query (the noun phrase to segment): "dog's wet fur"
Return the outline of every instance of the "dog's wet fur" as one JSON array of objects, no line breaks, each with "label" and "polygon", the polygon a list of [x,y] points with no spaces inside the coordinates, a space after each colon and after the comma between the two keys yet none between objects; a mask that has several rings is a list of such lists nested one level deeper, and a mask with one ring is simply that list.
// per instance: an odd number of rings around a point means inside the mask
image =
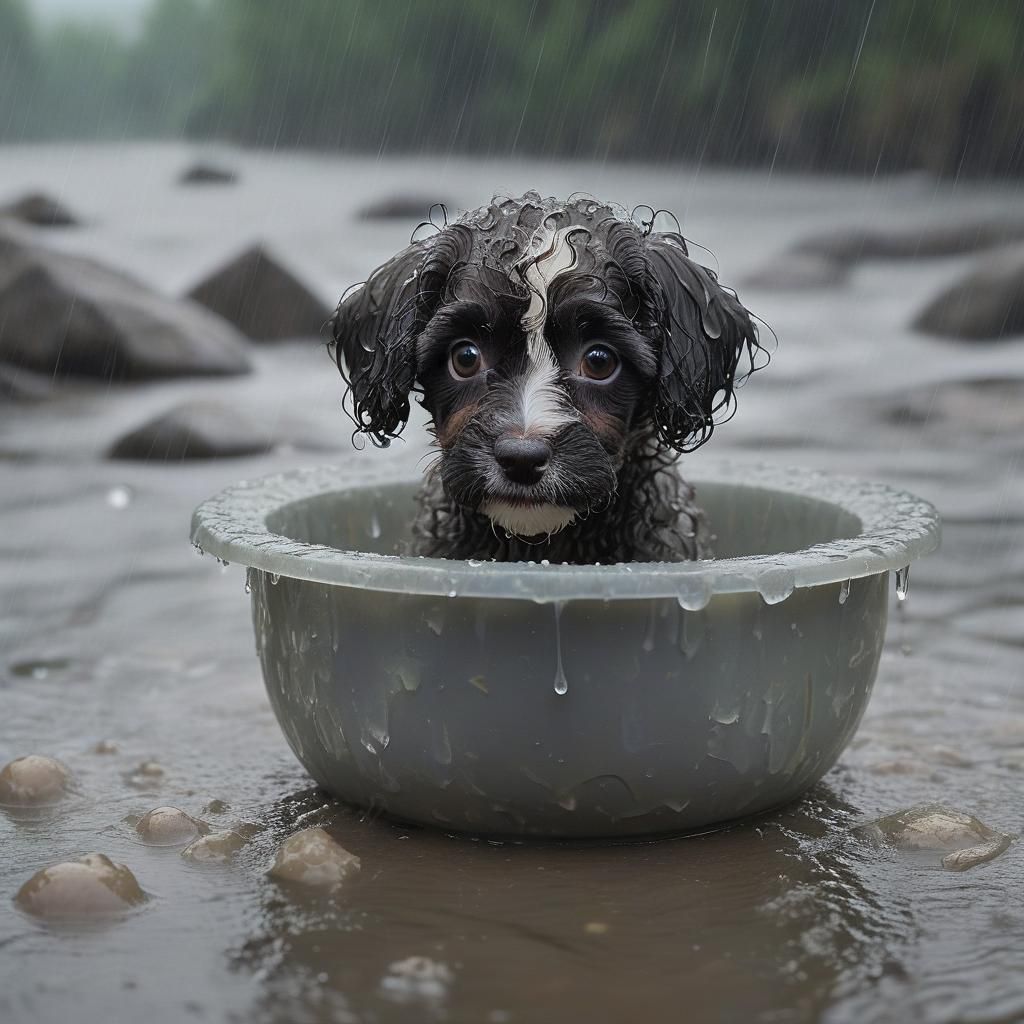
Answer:
[{"label": "dog's wet fur", "polygon": [[652,231],[654,212],[646,223],[586,196],[560,201],[530,192],[517,199],[500,197],[407,247],[341,300],[333,322],[335,357],[349,387],[349,409],[358,431],[385,446],[405,428],[414,392],[430,415],[440,457],[426,475],[414,528],[415,553],[436,557],[586,563],[686,560],[710,556],[708,524],[674,462],[709,438],[716,420],[732,414],[735,386],[764,353],[751,317],[733,292],[719,285],[715,273],[691,260],[681,233]]}]

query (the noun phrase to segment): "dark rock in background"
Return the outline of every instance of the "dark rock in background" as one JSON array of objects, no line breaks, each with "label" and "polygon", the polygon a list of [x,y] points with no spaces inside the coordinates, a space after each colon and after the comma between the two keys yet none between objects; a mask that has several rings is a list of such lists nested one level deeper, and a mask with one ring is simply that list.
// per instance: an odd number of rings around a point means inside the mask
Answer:
[{"label": "dark rock in background", "polygon": [[281,441],[252,418],[228,406],[213,401],[194,401],[181,404],[147,422],[121,438],[110,448],[110,458],[155,461],[168,461],[263,454],[272,450]]},{"label": "dark rock in background", "polygon": [[[419,222],[428,220],[431,208],[442,202],[433,196],[409,194],[396,194],[391,196],[384,197],[363,207],[357,215],[363,220],[390,219],[410,219]],[[450,216],[456,208],[452,203],[444,202]]]},{"label": "dark rock in background", "polygon": [[751,287],[793,289],[835,286],[844,282],[852,268],[863,262],[874,260],[902,261],[940,258],[972,253],[1024,240],[1024,220],[1008,220],[953,224],[915,229],[884,230],[840,229],[812,236],[796,243],[769,263],[748,275],[742,283]]},{"label": "dark rock in background", "polygon": [[966,254],[1024,240],[1024,220],[951,224],[915,229],[883,230],[844,230],[813,236],[795,244],[792,251],[835,261],[841,264],[850,265],[869,260],[910,260],[936,258]]},{"label": "dark rock in background", "polygon": [[109,379],[142,379],[245,373],[250,367],[243,338],[229,324],[191,301],[171,299],[154,291],[131,276],[89,259],[45,248],[22,237],[18,232],[0,226],[0,361],[43,373]]},{"label": "dark rock in background", "polygon": [[43,401],[53,395],[52,379],[47,375],[33,373],[0,363],[0,401],[8,401],[26,403]]},{"label": "dark rock in background", "polygon": [[224,185],[237,183],[238,177],[237,173],[229,168],[206,162],[197,162],[184,170],[179,176],[178,181],[180,185],[211,185],[215,184]]},{"label": "dark rock in background", "polygon": [[1024,246],[1007,248],[981,262],[971,272],[933,299],[915,319],[914,326],[919,331],[940,336],[982,341],[997,340],[1024,333]]},{"label": "dark rock in background", "polygon": [[0,217],[5,216],[24,223],[39,227],[63,227],[78,226],[81,222],[63,204],[50,196],[40,193],[31,193],[7,205],[0,208]]},{"label": "dark rock in background", "polygon": [[299,337],[317,336],[332,313],[331,309],[260,246],[254,246],[233,259],[221,269],[195,286],[189,293],[188,297],[215,312],[235,325],[253,340],[269,341]]},{"label": "dark rock in background", "polygon": [[313,438],[309,425],[286,417],[274,418],[273,427],[267,426],[267,416],[257,417],[244,410],[214,400],[193,400],[179,404],[121,437],[110,449],[109,458],[163,462],[265,454],[278,447],[291,446],[322,450],[327,447]]}]

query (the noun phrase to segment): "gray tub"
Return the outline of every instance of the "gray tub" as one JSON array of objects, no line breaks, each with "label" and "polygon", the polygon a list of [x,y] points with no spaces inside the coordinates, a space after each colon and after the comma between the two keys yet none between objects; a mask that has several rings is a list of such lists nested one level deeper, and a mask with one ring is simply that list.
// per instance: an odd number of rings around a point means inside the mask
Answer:
[{"label": "gray tub", "polygon": [[198,507],[193,520],[193,542],[223,560],[248,566],[254,625],[268,695],[292,750],[317,782],[340,799],[410,821],[480,834],[591,837],[680,832],[758,812],[797,797],[832,766],[858,726],[873,684],[885,633],[890,571],[899,571],[938,545],[939,520],[932,506],[902,491],[810,472],[734,466],[704,472],[695,483],[716,535],[717,559],[698,563],[571,567],[436,560],[400,556],[418,480],[384,477],[350,486],[343,470],[321,467],[236,486]]}]

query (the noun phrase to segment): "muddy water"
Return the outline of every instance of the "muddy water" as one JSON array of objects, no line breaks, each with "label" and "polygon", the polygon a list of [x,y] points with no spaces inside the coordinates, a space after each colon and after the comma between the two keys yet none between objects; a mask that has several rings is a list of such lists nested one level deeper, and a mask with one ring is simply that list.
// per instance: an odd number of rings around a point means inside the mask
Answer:
[{"label": "muddy water", "polygon": [[[0,1019],[7,1021],[125,1020],[374,1021],[874,1020],[1001,1021],[1024,1018],[1024,869],[1019,846],[962,874],[873,845],[854,831],[861,822],[919,803],[941,801],[1007,833],[1024,827],[1024,440],[1024,343],[964,347],[915,337],[905,327],[918,306],[969,262],[864,266],[845,287],[798,294],[740,293],[782,338],[774,364],[742,394],[739,414],[690,465],[728,455],[827,468],[901,484],[938,504],[946,519],[942,552],[916,565],[908,601],[895,604],[875,694],[860,731],[838,767],[798,806],[707,837],[634,845],[496,845],[401,828],[322,801],[286,749],[261,688],[241,570],[195,557],[185,538],[192,506],[235,479],[330,458],[360,470],[381,457],[414,464],[424,449],[421,429],[390,452],[351,453],[334,370],[314,344],[260,350],[250,379],[124,388],[68,388],[56,402],[1,410],[0,445],[0,762],[31,751],[56,756],[73,772],[73,792],[51,809],[0,812]],[[0,150],[1,192],[37,185],[57,191],[90,221],[59,244],[105,257],[172,291],[184,287],[244,242],[265,237],[329,300],[400,245],[407,227],[356,222],[357,206],[395,188],[436,183],[441,197],[474,204],[496,188],[575,192],[675,209],[688,235],[713,248],[728,283],[766,260],[798,235],[839,223],[928,224],[1020,208],[1013,188],[940,185],[921,179],[846,181],[588,165],[374,161],[226,154],[243,174],[238,188],[180,191],[171,181],[189,154],[176,146]],[[189,465],[134,466],[104,461],[102,452],[121,431],[187,395],[220,397],[274,417],[301,413],[334,450]],[[11,898],[38,868],[96,850],[131,868],[149,899],[104,925],[44,925],[16,910]],[[265,877],[280,839],[306,825],[325,825],[363,865],[331,899]],[[217,829],[249,825],[242,850],[229,865],[183,860],[179,847],[146,845],[134,823],[158,805],[176,805]]]}]

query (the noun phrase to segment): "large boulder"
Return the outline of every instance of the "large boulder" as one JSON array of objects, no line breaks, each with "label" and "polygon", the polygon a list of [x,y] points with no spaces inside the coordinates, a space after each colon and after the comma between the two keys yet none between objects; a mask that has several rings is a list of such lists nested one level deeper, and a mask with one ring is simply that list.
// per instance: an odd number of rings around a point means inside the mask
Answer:
[{"label": "large boulder", "polygon": [[77,226],[80,222],[62,203],[52,197],[42,193],[32,193],[0,208],[0,215],[38,227],[64,227]]},{"label": "large boulder", "polygon": [[331,314],[332,310],[276,260],[261,246],[253,246],[236,257],[215,273],[198,284],[188,293],[188,297],[212,310],[232,323],[252,339],[267,341],[318,335]]},{"label": "large boulder", "polygon": [[1024,334],[1024,245],[1003,250],[978,264],[976,268],[932,300],[915,319],[914,327],[923,332],[940,336],[978,340],[997,340],[1014,335]]},{"label": "large boulder", "polygon": [[109,451],[109,458],[162,462],[265,454],[284,445],[311,448],[323,448],[313,437],[310,427],[281,418],[275,420],[273,429],[268,428],[265,417],[258,417],[236,408],[212,400],[195,400],[180,404],[150,420],[121,437]]},{"label": "large boulder", "polygon": [[231,325],[195,303],[170,298],[156,292],[129,275],[83,257],[63,253],[35,244],[10,228],[0,225],[0,361],[43,373],[111,379],[147,379],[201,375],[242,374],[250,369],[244,339]]}]

